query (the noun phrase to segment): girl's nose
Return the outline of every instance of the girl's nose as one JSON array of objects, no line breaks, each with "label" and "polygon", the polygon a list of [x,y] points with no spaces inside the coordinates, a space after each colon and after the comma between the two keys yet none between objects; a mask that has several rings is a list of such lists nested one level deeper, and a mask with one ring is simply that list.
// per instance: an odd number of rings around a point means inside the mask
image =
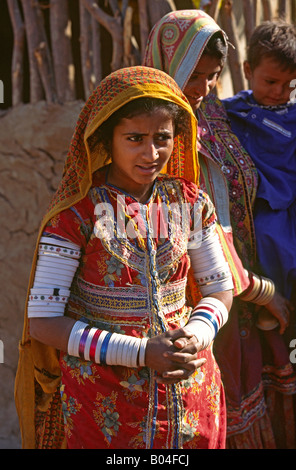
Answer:
[{"label": "girl's nose", "polygon": [[159,156],[158,150],[157,149],[154,143],[147,145],[144,152],[144,156],[147,160],[152,161],[156,161]]}]

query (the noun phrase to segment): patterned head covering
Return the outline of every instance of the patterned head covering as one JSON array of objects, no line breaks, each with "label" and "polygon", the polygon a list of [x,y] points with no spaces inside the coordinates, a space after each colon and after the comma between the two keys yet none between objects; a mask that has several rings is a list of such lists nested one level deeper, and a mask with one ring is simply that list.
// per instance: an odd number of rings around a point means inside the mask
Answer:
[{"label": "patterned head covering", "polygon": [[145,66],[152,67],[164,71],[175,79],[180,88],[184,89],[192,73],[196,67],[207,44],[213,34],[219,31],[224,38],[226,46],[228,45],[226,35],[210,16],[203,11],[199,10],[178,10],[169,13],[162,18],[153,28],[148,39],[144,61]]}]

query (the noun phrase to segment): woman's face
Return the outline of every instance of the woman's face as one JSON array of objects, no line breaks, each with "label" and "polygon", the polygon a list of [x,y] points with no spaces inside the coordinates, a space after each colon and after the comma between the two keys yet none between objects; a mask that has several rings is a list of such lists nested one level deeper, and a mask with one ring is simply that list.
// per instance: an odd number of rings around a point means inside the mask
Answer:
[{"label": "woman's face", "polygon": [[112,144],[112,161],[108,175],[108,182],[123,190],[134,197],[141,202],[145,202],[149,198],[152,186],[154,181],[168,161],[172,152],[174,143],[174,125],[172,119],[162,110],[157,110],[147,114],[138,115],[129,119],[124,117],[114,129]]},{"label": "woman's face", "polygon": [[194,112],[199,108],[202,101],[204,97],[206,97],[215,86],[222,70],[221,60],[218,58],[203,54],[196,67],[188,81],[183,91],[189,102]]}]

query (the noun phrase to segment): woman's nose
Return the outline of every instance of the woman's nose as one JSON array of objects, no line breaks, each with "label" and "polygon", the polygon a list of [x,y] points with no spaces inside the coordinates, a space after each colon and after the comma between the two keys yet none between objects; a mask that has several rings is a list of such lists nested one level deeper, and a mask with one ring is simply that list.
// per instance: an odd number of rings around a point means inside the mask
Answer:
[{"label": "woman's nose", "polygon": [[205,79],[198,79],[200,80],[196,80],[196,82],[194,88],[195,93],[200,96],[206,96],[208,93],[208,81]]}]

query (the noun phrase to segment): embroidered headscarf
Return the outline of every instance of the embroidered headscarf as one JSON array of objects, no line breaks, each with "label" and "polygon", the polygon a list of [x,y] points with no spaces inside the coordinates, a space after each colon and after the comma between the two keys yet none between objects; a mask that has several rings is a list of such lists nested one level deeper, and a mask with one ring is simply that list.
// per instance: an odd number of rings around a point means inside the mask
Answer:
[{"label": "embroidered headscarf", "polygon": [[226,36],[224,32],[210,16],[203,11],[199,10],[179,10],[168,13],[153,27],[148,39],[143,65],[150,67],[154,67],[167,73],[174,78],[178,85],[183,90],[197,65],[201,57],[206,46],[213,35],[219,31],[224,39],[226,47],[228,45]]},{"label": "embroidered headscarf", "polygon": [[[95,151],[90,150],[89,140],[95,131],[117,110],[127,103],[138,98],[147,97],[159,98],[176,103],[188,112],[188,123],[174,140],[174,146],[172,155],[167,165],[167,169],[169,173],[198,181],[198,162],[196,150],[197,121],[187,100],[174,80],[164,72],[151,68],[138,66],[118,70],[105,78],[89,97],[79,116],[66,160],[62,180],[51,202],[48,210],[42,222],[37,242],[31,273],[28,291],[28,295],[34,279],[39,239],[47,222],[57,214],[73,205],[86,196],[92,184],[92,176],[94,172],[109,162],[104,146],[96,146]],[[56,423],[55,430],[56,434],[55,439],[56,445],[62,447],[63,443],[62,424],[58,422],[59,405],[54,397],[60,380],[60,371],[57,350],[41,343],[29,337],[27,312],[25,312],[24,326],[22,340],[20,344],[20,355],[15,387],[16,406],[19,415],[23,444],[24,448],[35,448],[35,427],[34,423],[36,384],[42,389],[43,397],[42,410],[47,410],[55,404],[54,412]]]}]

